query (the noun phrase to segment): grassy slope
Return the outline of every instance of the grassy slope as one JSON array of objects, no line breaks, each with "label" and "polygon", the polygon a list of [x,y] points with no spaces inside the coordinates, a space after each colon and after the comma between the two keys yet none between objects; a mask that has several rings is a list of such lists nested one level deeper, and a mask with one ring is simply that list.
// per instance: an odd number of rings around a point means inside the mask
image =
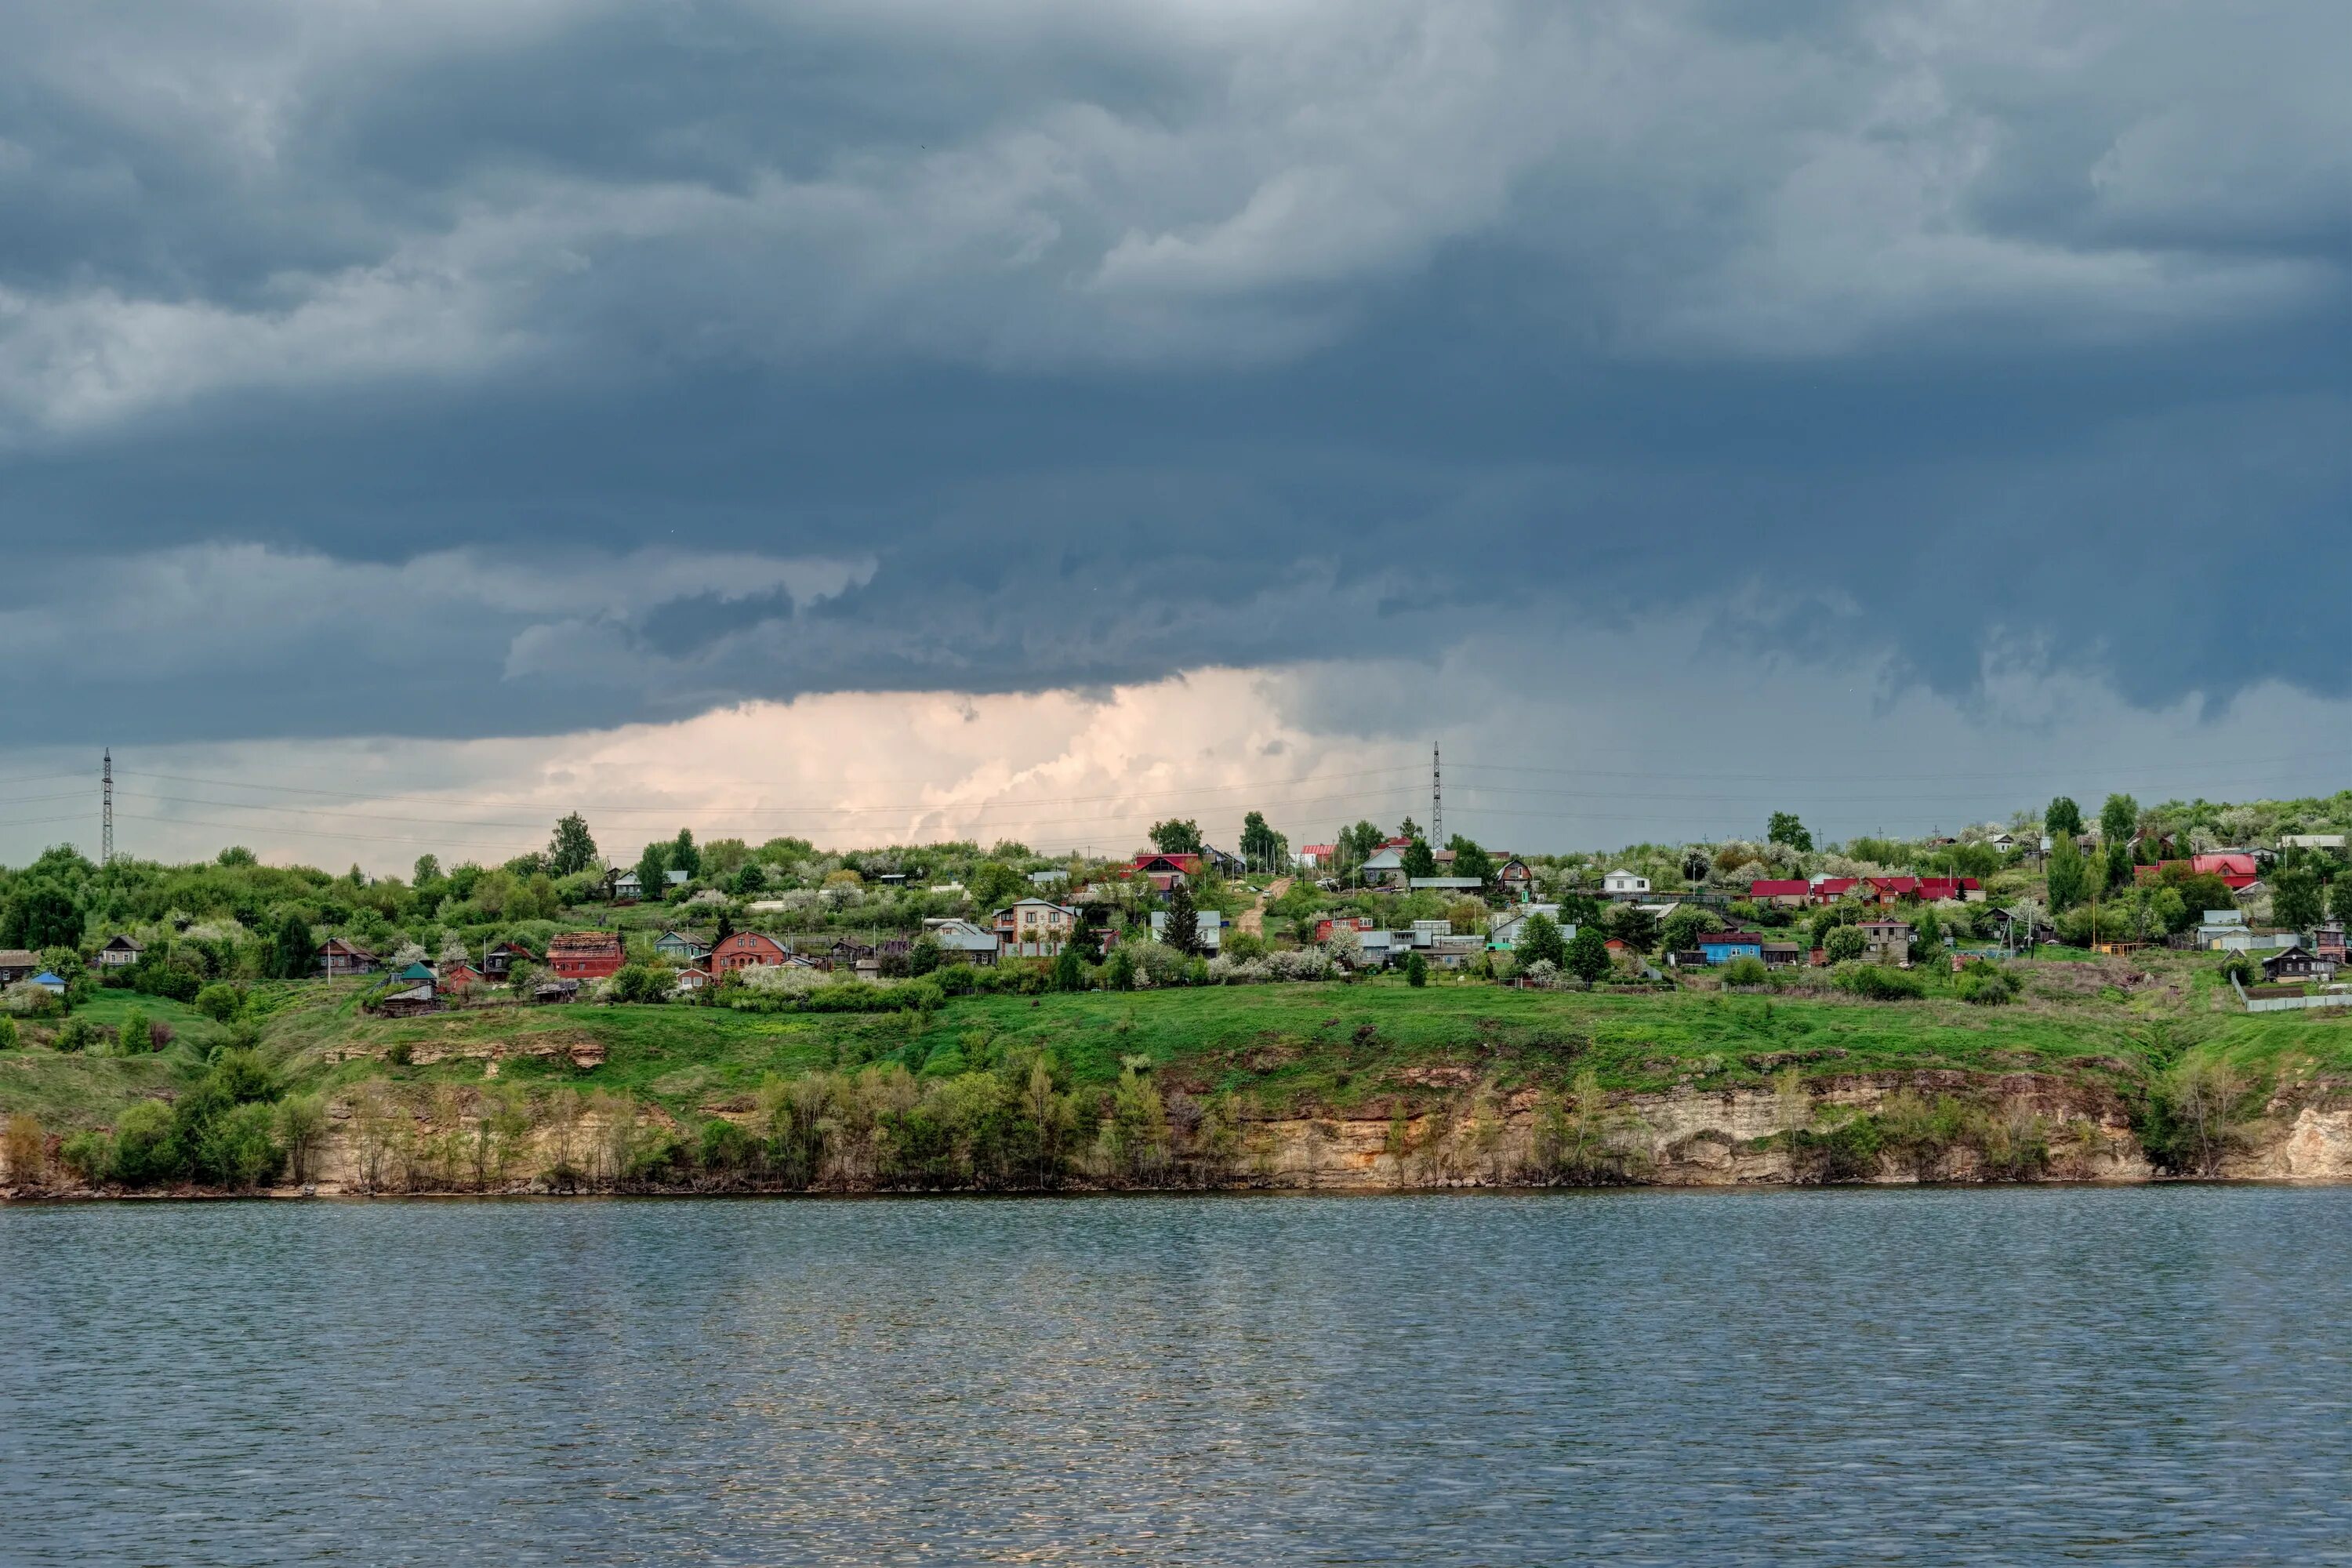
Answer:
[{"label": "grassy slope", "polygon": [[[892,1058],[917,1066],[1045,1047],[1075,1081],[1108,1085],[1127,1056],[1149,1058],[1171,1083],[1255,1097],[1270,1107],[1312,1104],[1342,1109],[1395,1091],[1406,1068],[1457,1065],[1507,1088],[1561,1080],[1588,1065],[1612,1088],[1755,1084],[1790,1062],[1811,1073],[1938,1067],[1984,1072],[2040,1068],[2125,1079],[2181,1054],[2215,1053],[2260,1076],[2352,1073],[2352,1017],[2341,1012],[2250,1016],[2220,1008],[2208,975],[2184,964],[2165,986],[2133,994],[2097,984],[2095,969],[2053,963],[2047,974],[2082,994],[1984,1010],[1945,998],[1882,1005],[1830,998],[1708,994],[1546,994],[1441,982],[1419,991],[1396,983],[962,999],[932,1015],[751,1015],[690,1007],[503,1008],[388,1022],[359,1014],[356,991],[283,986],[264,996],[266,1050],[298,1084],[334,1088],[373,1076],[413,1083],[481,1081],[479,1058],[397,1068],[385,1058],[397,1047],[598,1042],[605,1063],[583,1072],[562,1058],[507,1058],[500,1077],[527,1083],[554,1079],[640,1094],[690,1120],[721,1105],[744,1103],[764,1077]],[[107,1121],[128,1098],[173,1091],[198,1070],[197,1049],[217,1032],[187,1010],[142,999],[150,1016],[169,1017],[183,1037],[171,1051],[136,1061],[65,1057],[37,1049],[0,1053],[0,1110],[31,1109],[54,1129]],[[109,995],[89,1016],[111,1024],[131,1002]]]}]

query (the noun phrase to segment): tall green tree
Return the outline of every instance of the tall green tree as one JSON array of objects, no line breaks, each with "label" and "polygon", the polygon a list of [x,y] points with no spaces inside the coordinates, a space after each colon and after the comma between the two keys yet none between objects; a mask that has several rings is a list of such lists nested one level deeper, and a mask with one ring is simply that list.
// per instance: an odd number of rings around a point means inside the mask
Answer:
[{"label": "tall green tree", "polygon": [[670,845],[657,840],[646,846],[635,868],[642,896],[648,899],[660,897],[665,887]]},{"label": "tall green tree", "polygon": [[1408,879],[1432,877],[1437,874],[1433,852],[1426,841],[1415,837],[1402,853],[1401,858],[1402,872]]},{"label": "tall green tree", "polygon": [[2044,814],[2044,829],[2053,838],[2079,837],[2084,830],[2084,818],[2080,808],[2071,797],[2061,795],[2053,798]]},{"label": "tall green tree", "polygon": [[0,946],[37,950],[79,944],[84,922],[70,893],[55,883],[41,881],[16,894],[0,915]]},{"label": "tall green tree", "polygon": [[1167,916],[1162,928],[1161,938],[1162,943],[1188,956],[1197,953],[1200,943],[1197,911],[1189,888],[1183,881],[1177,881],[1169,890]]},{"label": "tall green tree", "polygon": [[2297,868],[2277,873],[2272,879],[2273,923],[2301,932],[2322,922],[2324,908],[2323,888],[2315,873],[2308,868]]},{"label": "tall green tree", "polygon": [[1483,887],[1491,886],[1495,874],[1495,867],[1491,857],[1477,844],[1465,836],[1454,835],[1447,847],[1454,853],[1454,875],[1460,877],[1476,877]]},{"label": "tall green tree", "polygon": [[1637,953],[1646,954],[1656,947],[1658,937],[1658,923],[1654,915],[1631,903],[1621,905],[1612,912],[1609,933]]},{"label": "tall green tree", "polygon": [[2082,901],[2089,891],[2088,874],[2074,834],[2053,831],[2053,845],[2047,866],[2048,900],[2052,913],[2061,912]]},{"label": "tall green tree", "polygon": [[1241,837],[1241,851],[1247,865],[1255,869],[1272,871],[1282,869],[1287,861],[1287,837],[1273,829],[1261,812],[1253,810],[1246,815]]},{"label": "tall green tree", "polygon": [[1515,956],[1522,965],[1547,960],[1560,968],[1567,968],[1569,942],[1559,924],[1548,915],[1538,913],[1528,917],[1513,943]]},{"label": "tall green tree", "polygon": [[2139,816],[2139,808],[2134,797],[2126,794],[2110,794],[2103,805],[2100,816],[2101,833],[2104,843],[2110,846],[2127,842],[2135,830]]},{"label": "tall green tree", "polygon": [[1150,831],[1150,838],[1160,853],[1168,855],[1185,854],[1199,854],[1202,847],[1202,839],[1197,821],[1192,819],[1170,819],[1154,823]]},{"label": "tall green tree", "polygon": [[1580,929],[1575,937],[1567,943],[1564,970],[1590,983],[1596,982],[1608,973],[1612,963],[1605,939],[1596,927],[1588,925]]},{"label": "tall green tree", "polygon": [[697,847],[690,828],[681,826],[671,847],[669,858],[669,868],[682,870],[691,879],[699,873],[701,862],[700,852]]},{"label": "tall green tree", "polygon": [[555,876],[571,876],[590,868],[598,859],[597,847],[583,818],[576,811],[562,818],[555,826],[547,855],[551,869]]},{"label": "tall green tree", "polygon": [[2134,856],[2127,840],[2116,839],[2107,841],[2104,853],[2105,880],[2106,888],[2112,890],[2129,887],[2134,879]]},{"label": "tall green tree", "polygon": [[1811,853],[1814,847],[1812,837],[1794,813],[1776,811],[1771,814],[1768,828],[1768,841],[1786,846],[1801,853]]},{"label": "tall green tree", "polygon": [[305,979],[314,973],[317,963],[317,945],[309,926],[299,913],[289,910],[282,917],[272,938],[264,965],[269,977],[280,979]]},{"label": "tall green tree", "polygon": [[441,876],[437,857],[429,853],[417,857],[413,868],[413,886],[421,888],[429,883],[439,880]]}]

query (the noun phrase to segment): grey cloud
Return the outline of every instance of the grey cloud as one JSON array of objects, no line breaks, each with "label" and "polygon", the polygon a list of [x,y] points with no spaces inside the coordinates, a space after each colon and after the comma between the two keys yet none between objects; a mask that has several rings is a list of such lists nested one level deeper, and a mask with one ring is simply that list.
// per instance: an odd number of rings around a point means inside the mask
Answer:
[{"label": "grey cloud", "polygon": [[[1643,626],[1689,616],[1723,657],[1888,660],[1902,679],[1964,695],[2009,651],[2103,670],[2136,702],[2229,695],[2270,677],[2341,693],[2342,574],[2257,572],[2347,521],[2347,47],[2325,4],[2208,15],[2141,6],[1331,5],[1255,6],[858,5],[66,10],[25,18],[0,85],[0,535],[28,565],[0,579],[0,645],[80,722],[178,734],[548,731],[756,696],[883,686],[1003,690],[1143,679],[1190,666],[1380,658],[1426,668],[1494,624],[1608,627],[1639,662]],[[309,695],[310,670],[362,659],[397,699],[356,706]],[[864,563],[820,595],[761,576],[776,562]],[[478,576],[582,602],[488,596],[435,565],[460,551]],[[214,613],[155,616],[194,590]],[[610,563],[648,563],[616,593]]]}]

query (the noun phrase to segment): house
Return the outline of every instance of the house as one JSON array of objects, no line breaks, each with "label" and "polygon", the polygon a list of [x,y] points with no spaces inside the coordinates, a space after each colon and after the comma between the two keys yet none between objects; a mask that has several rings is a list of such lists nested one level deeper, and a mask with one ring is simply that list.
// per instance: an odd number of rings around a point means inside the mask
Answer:
[{"label": "house", "polygon": [[2294,983],[2308,981],[2325,984],[2333,980],[2339,965],[2336,961],[2325,959],[2298,943],[2273,952],[2261,961],[2265,983]]},{"label": "house", "polygon": [[41,970],[39,955],[28,950],[0,950],[0,987],[29,980]]},{"label": "house", "polygon": [[1384,966],[1409,944],[1398,942],[1394,931],[1376,927],[1359,931],[1357,942],[1359,958],[1356,968],[1377,968]]},{"label": "house", "polygon": [[551,939],[546,965],[556,977],[581,980],[607,978],[618,971],[625,962],[622,939],[617,932],[590,931],[561,933]]},{"label": "house", "polygon": [[[1215,910],[1203,909],[1196,911],[1197,952],[1205,956],[1214,956],[1222,950],[1223,915]],[[1168,910],[1152,910],[1150,917],[1150,927],[1154,942],[1162,941]]]},{"label": "house", "polygon": [[702,954],[713,977],[751,967],[780,965],[790,956],[790,949],[763,933],[745,931],[732,933]]},{"label": "house", "polygon": [[1861,881],[1858,878],[1820,876],[1812,879],[1813,899],[1819,904],[1829,904],[1855,894]]},{"label": "house", "polygon": [[1149,853],[1135,857],[1130,874],[1149,877],[1155,890],[1163,893],[1181,882],[1188,883],[1199,876],[1202,867],[1202,857],[1188,853],[1176,854]]},{"label": "house", "polygon": [[[1537,914],[1542,914],[1558,923],[1559,906],[1554,903],[1529,903],[1517,906],[1493,918],[1488,924],[1487,946],[1497,951],[1511,951],[1525,927],[1527,921]],[[1572,938],[1576,930],[1572,924],[1561,925],[1563,938]]]},{"label": "house", "polygon": [[1411,924],[1409,940],[1412,948],[1425,950],[1433,947],[1439,938],[1447,938],[1454,935],[1452,921],[1446,919],[1413,921]]},{"label": "house", "polygon": [[2016,849],[2019,841],[2013,834],[2007,832],[2000,832],[1983,841],[1990,847],[2000,854],[2006,855]]},{"label": "house", "polygon": [[2259,868],[2254,856],[2249,853],[2231,851],[2219,853],[2191,856],[2189,863],[2193,874],[2216,875],[2234,892],[2242,891],[2259,879]]},{"label": "house", "polygon": [[461,963],[443,967],[436,976],[438,986],[445,993],[462,994],[484,984],[485,978],[482,973],[467,963]]},{"label": "house", "polygon": [[394,989],[375,997],[366,1004],[368,1010],[386,1016],[404,1016],[436,1011],[440,1005],[434,979],[428,974],[420,982],[400,984]]},{"label": "house", "polygon": [[672,868],[666,871],[665,879],[667,886],[671,888],[680,888],[688,885],[690,879],[689,873],[681,868]]},{"label": "house", "polygon": [[1798,968],[1806,962],[1806,950],[1802,944],[1793,941],[1766,940],[1761,944],[1761,956],[1768,968]]},{"label": "house", "polygon": [[1408,878],[1407,885],[1411,890],[1427,890],[1477,895],[1483,889],[1485,884],[1481,879],[1475,877],[1443,876]]},{"label": "house", "polygon": [[1221,876],[1232,879],[1241,878],[1247,870],[1246,863],[1242,858],[1204,844],[1201,856],[1205,863]]},{"label": "house", "polygon": [[1610,871],[1603,878],[1602,890],[1605,897],[1612,899],[1635,899],[1646,897],[1651,891],[1651,882],[1648,878],[1636,875],[1629,870],[1621,868]]},{"label": "house", "polygon": [[1811,884],[1806,879],[1767,879],[1752,880],[1748,896],[1751,900],[1759,904],[1770,904],[1781,907],[1801,907],[1811,901],[1813,892]]},{"label": "house", "polygon": [[710,952],[709,946],[693,936],[672,931],[666,931],[651,944],[656,953],[683,966],[691,966],[709,957]]},{"label": "house", "polygon": [[708,972],[694,968],[687,968],[677,973],[673,983],[673,993],[683,995],[699,993],[714,984],[713,978]]},{"label": "house", "polygon": [[1426,963],[1435,967],[1451,970],[1465,968],[1475,963],[1484,950],[1484,939],[1474,935],[1445,934],[1434,937],[1424,950]]},{"label": "house", "polygon": [[[1043,899],[1023,899],[1006,909],[996,911],[993,920],[1001,955],[1011,957],[1056,957],[1075,934],[1082,920],[1076,909]],[[1197,862],[1194,857],[1140,857],[1136,869],[1150,874],[1143,860],[1184,860]],[[1175,878],[1186,875],[1185,868],[1178,868],[1169,873]]]},{"label": "house", "polygon": [[2313,933],[2312,950],[2320,957],[2332,960],[2340,965],[2347,962],[2347,939],[2343,924],[2332,922],[2316,927]]},{"label": "house", "polygon": [[634,869],[621,873],[614,879],[612,885],[612,897],[614,901],[632,901],[641,900],[643,896],[643,885]]},{"label": "house", "polygon": [[2331,851],[2340,855],[2346,851],[2348,837],[2344,834],[2295,834],[2282,836],[2279,842],[2282,852],[2294,848],[2315,851]]},{"label": "house", "polygon": [[376,955],[344,938],[331,937],[320,944],[318,951],[319,961],[325,977],[330,979],[374,973],[380,966]]},{"label": "house", "polygon": [[32,977],[30,983],[57,995],[63,996],[68,989],[67,983],[52,971],[45,970]]},{"label": "house", "polygon": [[1337,931],[1345,930],[1360,933],[1372,930],[1376,923],[1370,916],[1326,916],[1319,919],[1314,928],[1313,940],[1319,943],[1328,943]]},{"label": "house", "polygon": [[1335,861],[1337,853],[1336,847],[1328,844],[1307,845],[1298,851],[1297,857],[1297,868],[1302,870],[1313,870],[1330,866]]},{"label": "house", "polygon": [[575,979],[547,979],[534,986],[531,998],[536,1005],[551,1005],[577,1001],[581,983]]},{"label": "house", "polygon": [[1367,884],[1402,883],[1404,877],[1401,849],[1393,847],[1385,846],[1368,858],[1359,868],[1360,879]]},{"label": "house", "polygon": [[1536,880],[1531,868],[1521,859],[1516,857],[1505,857],[1496,865],[1494,878],[1496,891],[1506,901],[1522,903],[1531,901],[1535,896]]},{"label": "house", "polygon": [[1738,958],[1746,957],[1762,960],[1764,939],[1760,933],[1728,931],[1702,932],[1698,938],[1698,948],[1706,963],[1711,966],[1726,964]]},{"label": "house", "polygon": [[1986,897],[1978,878],[1927,876],[1916,879],[1916,896],[1923,902],[1962,901],[1982,902]]},{"label": "house", "polygon": [[1051,868],[1028,873],[1028,879],[1033,886],[1042,889],[1067,883],[1071,878],[1068,869],[1061,868]]},{"label": "house", "polygon": [[1909,950],[1914,932],[1913,927],[1906,921],[1882,918],[1857,922],[1857,926],[1866,942],[1865,959],[1871,963],[1908,966]]},{"label": "house", "polygon": [[128,935],[117,934],[97,950],[93,962],[101,968],[130,966],[138,963],[143,951],[141,943]]},{"label": "house", "polygon": [[947,956],[974,964],[993,965],[999,954],[999,942],[995,933],[969,920],[934,917],[924,921],[925,931],[937,942]]},{"label": "house", "polygon": [[527,966],[538,963],[538,955],[522,944],[509,941],[504,941],[492,945],[486,952],[482,970],[486,978],[503,982],[509,978],[515,965],[520,964]]}]

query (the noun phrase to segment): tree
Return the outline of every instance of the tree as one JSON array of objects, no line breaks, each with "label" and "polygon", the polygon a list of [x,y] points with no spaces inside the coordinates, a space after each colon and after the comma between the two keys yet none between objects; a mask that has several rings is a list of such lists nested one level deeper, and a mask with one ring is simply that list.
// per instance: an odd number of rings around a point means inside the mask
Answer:
[{"label": "tree", "polygon": [[1709,910],[1685,906],[1678,909],[1664,921],[1661,930],[1661,942],[1669,952],[1688,952],[1697,947],[1701,933],[1723,929],[1723,921]]},{"label": "tree", "polygon": [[1559,894],[1558,900],[1560,921],[1580,928],[1596,922],[1601,917],[1601,901],[1592,893],[1580,889],[1570,889]]},{"label": "tree", "polygon": [[1528,917],[1521,927],[1513,945],[1516,955],[1522,966],[1547,960],[1558,967],[1567,968],[1570,944],[1559,923],[1546,914],[1537,913]]},{"label": "tree", "polygon": [[2058,833],[2053,835],[2053,844],[2047,868],[2048,900],[2053,912],[2062,912],[2083,900],[2088,891],[2088,874],[2073,834]]},{"label": "tree", "polygon": [[2331,918],[2336,922],[2352,926],[2352,876],[2339,875],[2330,888],[2329,901]]},{"label": "tree", "polygon": [[1567,942],[1562,968],[1588,983],[1596,982],[1607,973],[1611,965],[1611,958],[1604,939],[1597,928],[1588,925],[1580,928],[1574,938]]},{"label": "tree", "polygon": [[2112,889],[2128,887],[2134,879],[2134,859],[2130,845],[2124,839],[2113,839],[2106,843],[2104,859],[2104,876],[2106,888]]},{"label": "tree", "polygon": [[1852,925],[1843,925],[1832,928],[1824,934],[1822,944],[1825,958],[1832,963],[1849,962],[1860,959],[1867,950],[1867,941],[1859,928]]},{"label": "tree", "polygon": [[751,898],[765,889],[765,870],[757,861],[747,861],[735,871],[729,891],[738,898]]},{"label": "tree", "polygon": [[1111,989],[1123,992],[1134,989],[1135,971],[1136,967],[1133,956],[1126,942],[1120,942],[1112,950],[1106,966],[1106,980]]},{"label": "tree", "polygon": [[1433,877],[1437,874],[1433,852],[1424,839],[1415,837],[1402,853],[1401,859],[1403,875],[1408,879]]},{"label": "tree", "polygon": [[1415,988],[1426,987],[1428,978],[1428,965],[1422,953],[1416,950],[1409,953],[1404,968],[1405,977],[1409,985]]},{"label": "tree", "polygon": [[1241,837],[1241,851],[1247,865],[1255,869],[1276,871],[1284,868],[1288,858],[1286,837],[1271,828],[1262,813],[1251,810],[1245,816]]},{"label": "tree", "polygon": [[2136,801],[2130,795],[2112,794],[2106,797],[2100,814],[2102,841],[2108,846],[2127,842],[2132,836],[2139,817],[2139,809]]},{"label": "tree", "polygon": [[1396,836],[1408,840],[1423,837],[1422,830],[1408,815],[1401,823]]},{"label": "tree", "polygon": [[418,888],[441,879],[441,873],[436,856],[428,853],[419,856],[414,864],[412,885]]},{"label": "tree", "polygon": [[1154,823],[1150,831],[1150,837],[1156,848],[1162,854],[1198,854],[1202,851],[1202,842],[1197,821],[1191,819],[1171,819]]},{"label": "tree", "polygon": [[670,845],[656,841],[646,846],[635,868],[642,898],[657,898],[665,888]]},{"label": "tree", "polygon": [[1085,988],[1085,973],[1083,962],[1076,943],[1073,942],[1065,944],[1057,955],[1052,967],[1051,978],[1053,989],[1058,992],[1077,992]]},{"label": "tree", "polygon": [[2322,922],[2324,905],[2323,889],[2315,874],[2306,868],[2297,868],[2277,873],[2272,879],[2273,924],[2303,932]]},{"label": "tree", "polygon": [[1454,875],[1460,877],[1476,877],[1483,887],[1492,884],[1495,868],[1491,857],[1477,844],[1465,836],[1455,835],[1451,839],[1448,847],[1454,854]]},{"label": "tree", "polygon": [[1611,934],[1634,952],[1647,954],[1657,945],[1658,931],[1656,917],[1633,904],[1619,905],[1610,918]]},{"label": "tree", "polygon": [[1189,887],[1180,879],[1171,887],[1168,895],[1169,906],[1161,934],[1162,943],[1188,956],[1197,952],[1199,945],[1198,918]]},{"label": "tree", "polygon": [[1811,853],[1814,847],[1812,837],[1794,813],[1775,811],[1770,816],[1768,830],[1768,842],[1786,846],[1801,853]]},{"label": "tree", "polygon": [[153,1048],[152,1027],[144,1013],[135,1007],[128,1011],[118,1028],[118,1047],[122,1056],[148,1055]]},{"label": "tree", "polygon": [[30,887],[10,901],[0,918],[0,946],[37,950],[78,944],[84,923],[70,894],[56,884],[44,881]]},{"label": "tree", "polygon": [[2053,838],[2073,838],[2081,837],[2083,829],[2083,808],[2075,805],[2074,796],[2062,795],[2051,801],[2049,809],[2042,813],[2042,829]]},{"label": "tree", "polygon": [[597,847],[583,818],[576,811],[562,818],[555,826],[547,855],[551,872],[558,877],[575,875],[593,867],[598,860]]},{"label": "tree", "polygon": [[1342,830],[1335,846],[1341,864],[1337,868],[1343,870],[1360,865],[1376,852],[1384,840],[1384,836],[1380,828],[1367,820],[1360,820],[1351,827]]},{"label": "tree", "polygon": [[314,972],[317,963],[317,946],[308,924],[298,912],[289,910],[282,916],[265,958],[265,969],[268,978],[297,979],[307,978]]},{"label": "tree", "polygon": [[671,847],[669,857],[669,868],[684,871],[690,879],[699,874],[701,867],[701,856],[695,843],[690,828],[681,827]]}]

